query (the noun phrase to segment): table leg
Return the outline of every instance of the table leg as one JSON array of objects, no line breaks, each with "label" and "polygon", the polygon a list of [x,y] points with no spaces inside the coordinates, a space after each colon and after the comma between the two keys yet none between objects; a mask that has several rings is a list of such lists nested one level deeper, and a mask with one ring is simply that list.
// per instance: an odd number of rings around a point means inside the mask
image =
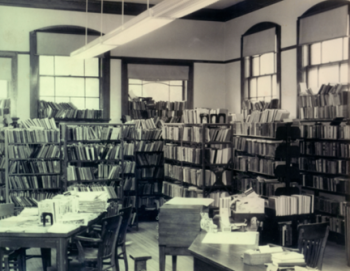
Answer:
[{"label": "table leg", "polygon": [[0,266],[3,267],[4,265],[4,258],[3,260],[4,255],[4,251],[5,249],[4,248],[0,248],[0,263],[1,265]]},{"label": "table leg", "polygon": [[26,267],[26,250],[25,248],[21,248],[20,255],[20,270],[27,270]]},{"label": "table leg", "polygon": [[47,269],[47,267],[51,266],[51,249],[49,248],[41,248],[41,255],[42,259],[43,271],[46,271]]},{"label": "table leg", "polygon": [[59,238],[58,243],[57,241],[56,253],[57,271],[66,271],[68,270],[67,251],[67,242],[68,242],[66,238]]},{"label": "table leg", "polygon": [[163,246],[159,246],[159,271],[165,271],[165,247]]},{"label": "table leg", "polygon": [[176,271],[177,267],[177,257],[178,256],[174,255],[172,257],[172,270],[175,271]]}]

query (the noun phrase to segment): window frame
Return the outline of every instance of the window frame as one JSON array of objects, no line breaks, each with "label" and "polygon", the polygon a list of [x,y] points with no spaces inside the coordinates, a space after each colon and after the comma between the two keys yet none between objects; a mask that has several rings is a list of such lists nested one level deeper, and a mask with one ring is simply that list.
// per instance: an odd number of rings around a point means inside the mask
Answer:
[{"label": "window frame", "polygon": [[[338,8],[347,5],[348,7],[348,13],[350,18],[350,3],[347,1],[325,1],[315,5],[309,9],[302,15],[298,17],[297,24],[297,84],[298,82],[297,91],[297,103],[296,105],[297,117],[300,118],[300,98],[299,100],[301,90],[300,87],[300,83],[304,82],[308,85],[308,78],[309,74],[307,71],[312,68],[317,67],[318,69],[318,74],[320,68],[323,67],[336,64],[340,65],[343,63],[348,63],[348,86],[350,86],[350,30],[349,32],[350,23],[348,19],[349,26],[348,31],[348,37],[346,37],[348,40],[348,59],[346,60],[335,61],[324,63],[315,64],[311,64],[311,46],[317,43],[327,41],[327,40],[324,40],[313,43],[307,44],[301,44],[299,39],[300,35],[300,23],[301,19],[312,16]],[[303,50],[303,46],[307,46],[307,59],[308,65],[303,66],[303,57],[304,59]],[[327,39],[332,40],[334,39]]]},{"label": "window frame", "polygon": [[[242,104],[245,99],[245,95],[246,83],[249,80],[253,78],[259,78],[267,76],[271,76],[276,75],[276,89],[278,94],[279,104],[279,109],[281,105],[281,43],[281,28],[278,24],[271,22],[262,22],[257,24],[256,24],[247,30],[241,37],[241,111],[242,109]],[[244,37],[253,34],[272,28],[275,28],[276,45],[275,60],[275,65],[276,71],[273,73],[265,74],[257,76],[253,76],[253,70],[252,59],[256,56],[250,55],[252,56],[243,56],[244,46],[244,42],[243,44]],[[245,76],[246,68],[246,62],[245,64],[247,58],[249,58],[250,65],[249,66],[250,71],[249,72],[250,76],[248,77]],[[251,100],[250,89],[250,85],[248,82],[248,99]],[[271,96],[273,100],[273,88],[271,84]],[[259,55],[259,59],[263,54]],[[257,98],[260,96],[256,96]],[[260,67],[260,61],[259,64]],[[255,94],[258,95],[258,93]]]},{"label": "window frame", "polygon": [[[47,27],[35,30],[30,32],[30,65],[31,67],[30,72],[31,72],[30,77],[31,78],[30,85],[30,89],[31,93],[30,98],[30,118],[38,118],[38,103],[40,96],[39,92],[40,90],[39,81],[40,77],[39,70],[39,56],[37,53],[37,32],[60,33],[64,34],[85,35],[92,35],[97,37],[101,35],[101,33],[97,31],[78,26],[64,25],[59,25],[57,26]],[[99,106],[103,113],[103,119],[109,120],[110,116],[110,52],[106,52],[98,57],[102,61],[99,61],[99,72],[100,76],[99,85]]]}]

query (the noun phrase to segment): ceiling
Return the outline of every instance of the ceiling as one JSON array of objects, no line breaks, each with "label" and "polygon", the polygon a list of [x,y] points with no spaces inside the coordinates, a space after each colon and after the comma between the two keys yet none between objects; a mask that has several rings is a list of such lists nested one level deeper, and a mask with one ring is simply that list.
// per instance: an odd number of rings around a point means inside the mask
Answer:
[{"label": "ceiling", "polygon": [[[271,5],[284,0],[221,0],[216,3],[205,8],[197,11],[184,17],[183,19],[213,21],[224,22],[263,8],[270,5]],[[34,8],[47,9],[64,10],[86,12],[86,0],[0,0],[0,6],[10,6]],[[127,15],[136,16],[147,9],[147,0],[124,0],[124,14]],[[107,14],[122,14],[122,6],[123,0],[104,0],[103,5],[103,12]],[[101,0],[88,0],[88,4],[89,12],[96,13],[101,13]],[[149,0],[151,6],[159,3],[163,0]]]}]

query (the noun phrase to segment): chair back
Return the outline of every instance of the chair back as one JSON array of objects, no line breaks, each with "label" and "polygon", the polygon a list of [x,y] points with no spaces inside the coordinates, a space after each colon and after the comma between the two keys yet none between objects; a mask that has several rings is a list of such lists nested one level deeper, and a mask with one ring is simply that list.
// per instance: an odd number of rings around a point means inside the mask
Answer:
[{"label": "chair back", "polygon": [[132,211],[132,206],[127,207],[122,209],[120,209],[120,213],[122,216],[123,217],[120,230],[119,233],[117,244],[119,246],[123,245],[125,243],[125,239],[128,227],[130,223]]},{"label": "chair back", "polygon": [[115,250],[118,236],[120,229],[120,228],[122,221],[122,217],[121,215],[117,215],[115,216],[111,216],[103,219],[102,222],[102,228],[101,237],[102,241],[99,245],[99,251],[98,249],[99,259],[103,259],[110,258],[115,255]]},{"label": "chair back", "polygon": [[304,255],[306,264],[310,267],[317,268],[321,270],[322,266],[325,248],[328,237],[329,231],[329,227],[328,223],[317,223],[313,224],[309,224],[301,225],[298,228],[299,231],[298,244],[299,251]]},{"label": "chair back", "polygon": [[8,203],[10,204],[0,204],[0,219],[3,219],[14,215],[14,204],[12,203]]}]

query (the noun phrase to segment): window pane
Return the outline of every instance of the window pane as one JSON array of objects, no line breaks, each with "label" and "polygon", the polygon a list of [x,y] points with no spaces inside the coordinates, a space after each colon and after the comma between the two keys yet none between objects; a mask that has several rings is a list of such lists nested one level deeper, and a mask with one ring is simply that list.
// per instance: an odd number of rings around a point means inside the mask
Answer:
[{"label": "window pane", "polygon": [[278,88],[277,81],[277,77],[278,76],[274,75],[272,77],[272,92],[273,98],[279,98]]},{"label": "window pane", "polygon": [[97,110],[100,109],[99,106],[99,98],[86,98],[86,108],[89,109],[93,109]]},{"label": "window pane", "polygon": [[265,76],[263,77],[259,77],[258,80],[258,85],[257,87],[258,91],[258,95],[259,97],[266,96],[270,96],[272,95],[271,80],[271,76]]},{"label": "window pane", "polygon": [[70,101],[69,97],[56,97],[55,100],[57,103],[62,103],[62,102],[66,103]]},{"label": "window pane", "polygon": [[343,63],[342,65],[341,63],[340,76],[340,83],[344,84],[348,84],[349,82],[349,76],[348,78],[349,70],[348,65],[347,63]]},{"label": "window pane", "polygon": [[176,86],[182,86],[183,85],[183,81],[179,80],[173,80],[169,82],[171,84],[169,85]]},{"label": "window pane", "polygon": [[302,45],[302,66],[304,67],[308,65],[309,64],[308,61],[308,45],[304,45],[303,47]]},{"label": "window pane", "polygon": [[70,101],[79,109],[86,109],[84,100],[86,99],[84,98],[70,98]]},{"label": "window pane", "polygon": [[260,75],[275,73],[275,53],[268,53],[260,56]]},{"label": "window pane", "polygon": [[137,84],[142,85],[142,80],[136,79],[129,79],[129,84]]},{"label": "window pane", "polygon": [[313,68],[309,70],[307,86],[312,89],[313,93],[315,93],[315,95],[318,91],[320,86],[318,80],[318,70],[317,68]]},{"label": "window pane", "polygon": [[311,65],[320,64],[321,62],[321,43],[316,43],[311,45]]},{"label": "window pane", "polygon": [[138,97],[142,97],[142,85],[129,85],[129,94],[131,98]]},{"label": "window pane", "polygon": [[99,79],[95,79],[87,78],[89,79],[85,79],[86,85],[86,97],[99,97]]},{"label": "window pane", "polygon": [[244,99],[248,99],[249,97],[248,89],[249,81],[250,80],[245,80],[244,87]]},{"label": "window pane", "polygon": [[320,66],[319,73],[319,84],[338,83],[340,79],[339,74],[339,65],[337,64],[333,65],[329,65],[321,67]]},{"label": "window pane", "polygon": [[54,57],[52,56],[39,56],[39,74],[42,75],[54,75]]},{"label": "window pane", "polygon": [[252,70],[253,68],[252,73],[253,73],[252,76],[256,76],[260,75],[259,66],[259,56],[254,56],[256,57],[252,57]]},{"label": "window pane", "polygon": [[40,100],[43,100],[47,102],[55,102],[55,97],[51,96],[40,96]]},{"label": "window pane", "polygon": [[342,38],[338,38],[340,39],[335,39],[322,42],[322,63],[326,63],[334,61],[338,61],[342,60]]},{"label": "window pane", "polygon": [[256,78],[252,79],[250,81],[250,97],[248,98],[252,98],[257,96],[257,89],[256,89],[257,87]]},{"label": "window pane", "polygon": [[348,50],[349,46],[349,43],[348,38],[343,38],[343,60],[345,60],[349,58],[349,48]]},{"label": "window pane", "polygon": [[89,59],[85,59],[85,76],[94,76],[98,77],[99,75],[99,58],[91,58]]},{"label": "window pane", "polygon": [[0,80],[0,99],[3,99],[8,97],[8,81],[6,80]]},{"label": "window pane", "polygon": [[84,79],[82,78],[61,78],[57,77],[56,80],[56,96],[84,96]]},{"label": "window pane", "polygon": [[183,99],[182,91],[182,87],[177,87],[171,86],[170,89],[170,101],[182,101]]},{"label": "window pane", "polygon": [[56,56],[55,59],[55,75],[66,76],[84,76],[84,60],[82,59],[71,58],[71,57]]},{"label": "window pane", "polygon": [[156,101],[169,101],[169,86],[163,83],[164,82],[155,83],[145,82],[145,84],[143,86],[143,97],[151,97]]},{"label": "window pane", "polygon": [[250,59],[249,57],[245,57],[245,78],[249,77],[250,75]]},{"label": "window pane", "polygon": [[54,96],[54,77],[40,77],[40,83],[39,81],[40,87],[40,96]]}]

